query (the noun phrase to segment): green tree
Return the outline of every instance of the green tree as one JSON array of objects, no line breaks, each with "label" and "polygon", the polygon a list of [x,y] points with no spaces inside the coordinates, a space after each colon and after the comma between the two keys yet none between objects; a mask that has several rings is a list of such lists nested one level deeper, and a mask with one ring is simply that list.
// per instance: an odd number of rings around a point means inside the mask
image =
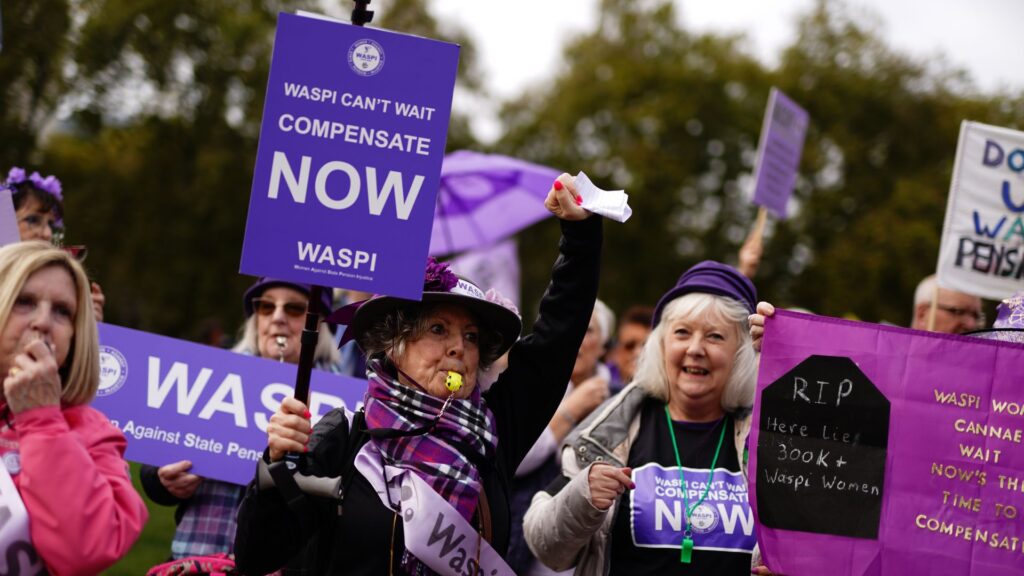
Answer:
[{"label": "green tree", "polygon": [[[681,28],[671,1],[603,0],[598,28],[569,42],[561,74],[505,107],[502,116],[508,130],[497,146],[501,151],[573,172],[583,169],[603,188],[626,188],[635,218],[624,225],[607,223],[601,297],[619,310],[629,303],[654,303],[686,267],[703,258],[732,259],[754,214],[746,201],[741,182],[751,167],[769,81],[761,64],[741,50],[739,38],[692,34]],[[547,273],[548,253],[558,232],[554,222],[546,222],[522,236],[521,251],[524,268],[525,302],[535,302]]]},{"label": "green tree", "polygon": [[805,179],[796,194],[802,209],[793,220],[780,224],[767,252],[763,278],[780,300],[796,303],[833,316],[849,312],[868,320],[887,319],[904,325],[909,323],[913,290],[920,279],[934,271],[960,122],[967,119],[1011,127],[1024,123],[1022,100],[1003,95],[981,95],[965,72],[940,63],[918,60],[896,52],[871,32],[874,26],[868,17],[854,17],[842,3],[820,0],[814,9],[799,20],[797,41],[785,51],[774,81],[808,110],[812,119],[803,166]]},{"label": "green tree", "polygon": [[5,2],[3,6],[3,49],[0,53],[0,95],[0,157],[0,179],[6,178],[6,169],[13,165],[23,166],[31,161],[39,143],[39,136],[43,128],[51,118],[66,86],[61,66],[68,53],[70,25],[67,0],[46,0],[30,1],[21,0],[13,2]]},{"label": "green tree", "polygon": [[[544,84],[549,90],[534,91],[506,105],[502,116],[508,131],[497,147],[508,153],[569,170],[584,169],[606,187],[626,187],[635,211],[634,220],[624,225],[608,224],[601,293],[615,309],[636,302],[653,303],[686,267],[705,257],[734,263],[737,249],[752,223],[755,211],[748,201],[756,147],[769,88],[775,84],[809,110],[811,121],[795,198],[799,208],[792,219],[772,225],[757,285],[763,298],[836,316],[851,312],[867,320],[909,321],[911,293],[917,280],[933,270],[960,120],[969,119],[1012,127],[1024,124],[1024,98],[979,93],[966,73],[935,62],[918,61],[894,51],[872,32],[874,23],[869,16],[853,16],[842,2],[822,0],[798,21],[798,39],[784,51],[779,69],[770,70],[743,50],[742,38],[692,34],[681,28],[669,0],[603,0],[599,28],[572,41],[565,51],[563,72]],[[557,232],[550,222],[523,236],[521,251],[527,287],[537,285],[547,272],[539,256]]]}]

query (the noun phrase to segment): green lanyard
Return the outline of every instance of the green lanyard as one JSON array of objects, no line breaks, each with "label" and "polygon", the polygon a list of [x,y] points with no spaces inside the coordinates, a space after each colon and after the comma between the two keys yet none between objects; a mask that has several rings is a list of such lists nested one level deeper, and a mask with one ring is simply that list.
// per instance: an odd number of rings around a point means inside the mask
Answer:
[{"label": "green lanyard", "polygon": [[680,563],[691,563],[694,544],[692,538],[691,523],[690,518],[693,512],[705,499],[708,493],[723,441],[726,427],[724,421],[712,463],[708,481],[703,494],[692,506],[688,506],[687,489],[682,465],[674,430],[673,422],[667,404],[665,409],[666,418],[671,438],[680,478],[680,487],[683,493],[685,518],[686,524],[681,549]]}]

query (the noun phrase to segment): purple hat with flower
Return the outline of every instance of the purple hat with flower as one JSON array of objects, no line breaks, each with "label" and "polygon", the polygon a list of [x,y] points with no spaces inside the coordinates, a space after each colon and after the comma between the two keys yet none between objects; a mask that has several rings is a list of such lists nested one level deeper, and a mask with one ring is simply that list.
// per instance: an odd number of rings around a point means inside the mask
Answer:
[{"label": "purple hat with flower", "polygon": [[665,293],[658,302],[652,320],[652,326],[656,326],[660,322],[662,313],[665,306],[674,299],[689,293],[705,293],[732,298],[744,306],[750,313],[754,313],[757,300],[757,294],[755,286],[748,278],[732,267],[718,262],[707,260],[693,266],[681,275],[675,286]]},{"label": "purple hat with flower", "polygon": [[994,340],[1019,343],[1024,343],[1024,291],[1020,291],[1011,297],[1002,301],[997,308],[997,316],[992,329],[969,332],[968,335]]},{"label": "purple hat with flower", "polygon": [[362,345],[361,338],[374,320],[400,307],[423,304],[452,304],[464,307],[479,321],[501,338],[500,353],[504,353],[517,341],[522,329],[522,323],[518,314],[500,303],[493,301],[475,283],[452,272],[447,263],[440,263],[430,256],[425,271],[422,302],[390,296],[379,295],[362,302],[340,309],[327,318],[328,322],[348,324],[343,341],[353,338]]}]

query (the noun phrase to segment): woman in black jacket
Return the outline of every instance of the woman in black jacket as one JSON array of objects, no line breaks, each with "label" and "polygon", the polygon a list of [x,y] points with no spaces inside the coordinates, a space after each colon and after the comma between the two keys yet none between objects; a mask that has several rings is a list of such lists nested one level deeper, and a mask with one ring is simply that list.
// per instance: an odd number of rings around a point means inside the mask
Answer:
[{"label": "woman in black jacket", "polygon": [[[239,567],[245,574],[265,574],[288,564],[307,574],[512,574],[503,560],[509,537],[509,483],[516,468],[553,415],[563,395],[597,295],[602,223],[579,206],[571,176],[561,175],[550,191],[544,205],[563,222],[560,252],[532,334],[516,341],[521,326],[517,314],[487,300],[477,286],[433,263],[428,266],[422,303],[388,297],[374,297],[359,308],[348,327],[367,355],[369,386],[363,415],[332,411],[311,430],[306,405],[286,398],[268,426],[268,449],[260,467],[279,461],[289,452],[302,454],[298,466],[314,476],[336,476],[345,471],[343,501],[302,495],[287,502],[279,489],[260,482],[251,483],[242,505],[235,548]],[[477,386],[478,372],[509,350],[508,367],[484,395]]]}]

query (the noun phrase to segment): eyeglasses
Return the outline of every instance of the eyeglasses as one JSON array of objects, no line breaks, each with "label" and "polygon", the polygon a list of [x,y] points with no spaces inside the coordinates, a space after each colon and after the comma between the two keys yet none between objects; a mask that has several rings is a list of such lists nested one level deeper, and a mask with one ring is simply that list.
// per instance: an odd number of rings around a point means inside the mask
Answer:
[{"label": "eyeglasses", "polygon": [[975,321],[977,325],[984,325],[986,320],[985,312],[950,306],[939,304],[936,307],[954,316],[961,318],[969,318]]},{"label": "eyeglasses", "polygon": [[307,304],[303,302],[287,302],[280,304],[274,301],[255,297],[252,301],[253,310],[260,316],[269,316],[273,315],[278,307],[283,307],[285,313],[288,317],[295,318],[302,317],[307,311]]},{"label": "eyeglasses", "polygon": [[19,219],[18,222],[30,230],[35,231],[48,227],[54,235],[63,233],[63,227],[58,224],[57,221],[48,215],[36,214],[30,214]]}]

